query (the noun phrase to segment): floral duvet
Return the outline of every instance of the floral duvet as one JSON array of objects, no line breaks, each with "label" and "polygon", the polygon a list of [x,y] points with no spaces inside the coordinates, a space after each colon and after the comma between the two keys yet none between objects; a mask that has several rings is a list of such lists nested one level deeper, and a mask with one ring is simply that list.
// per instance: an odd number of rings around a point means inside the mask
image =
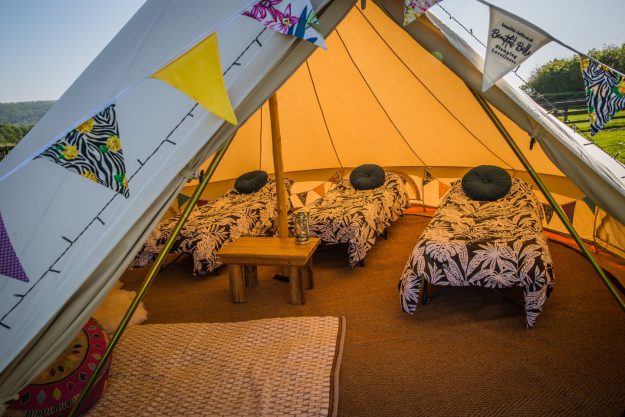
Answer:
[{"label": "floral duvet", "polygon": [[460,180],[454,183],[411,253],[399,282],[400,298],[402,309],[411,315],[416,310],[423,287],[423,280],[436,285],[461,286],[480,286],[494,288],[523,287],[527,327],[533,327],[554,284],[553,264],[542,226],[542,208],[528,184],[520,179],[513,178],[511,188],[507,195],[497,201],[483,202],[472,200],[463,193]]},{"label": "floral duvet", "polygon": [[[192,256],[194,265],[193,274],[197,276],[205,275],[222,265],[221,259],[216,255],[218,250],[224,245],[242,236],[264,236],[273,234],[276,228],[277,220],[277,202],[275,181],[270,179],[266,185],[256,192],[249,194],[244,194],[232,189],[221,197],[195,209],[183,227],[171,250],[172,253],[187,253]],[[133,267],[141,267],[147,265],[153,261],[161,251],[172,232],[180,216],[175,216],[159,223],[146,242],[142,250],[136,258]],[[290,179],[287,183],[287,189],[291,186]]]},{"label": "floral duvet", "polygon": [[409,200],[404,181],[398,174],[387,172],[385,178],[385,183],[380,187],[370,190],[357,190],[352,187],[348,180],[343,180],[322,198],[299,209],[308,213],[311,236],[320,238],[322,243],[327,245],[340,244],[348,244],[348,250],[349,266],[352,267],[364,259],[367,253],[374,245],[377,237],[384,232],[389,225],[398,218],[409,204]]}]

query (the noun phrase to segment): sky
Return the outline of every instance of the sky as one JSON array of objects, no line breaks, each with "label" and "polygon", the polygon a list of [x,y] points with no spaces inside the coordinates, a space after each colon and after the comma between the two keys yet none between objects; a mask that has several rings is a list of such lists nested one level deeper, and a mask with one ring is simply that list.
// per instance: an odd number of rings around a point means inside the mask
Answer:
[{"label": "sky", "polygon": [[[96,0],[0,0],[0,53],[3,59],[0,68],[0,102],[10,102],[58,99],[71,84],[141,6],[145,0],[108,0],[104,3]],[[625,43],[625,31],[622,25],[622,17],[625,13],[625,0],[596,0],[592,2],[577,0],[491,0],[490,2],[533,23],[560,41],[581,52],[587,52],[592,48],[600,49],[607,45],[620,45]],[[469,41],[481,54],[485,49],[441,9],[446,10],[485,44],[488,31],[488,7],[474,0],[444,0],[432,9],[443,21]],[[574,52],[553,42],[534,53],[519,69],[518,74],[527,80],[533,70],[552,59],[573,56]],[[517,78],[509,75],[507,79],[517,86],[521,81]],[[620,72],[625,72],[625,68],[617,68]]]}]

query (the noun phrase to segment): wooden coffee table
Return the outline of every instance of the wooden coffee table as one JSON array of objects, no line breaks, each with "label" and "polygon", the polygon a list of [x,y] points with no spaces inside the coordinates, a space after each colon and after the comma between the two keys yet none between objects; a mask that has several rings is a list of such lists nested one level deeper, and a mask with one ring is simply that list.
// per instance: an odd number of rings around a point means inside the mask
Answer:
[{"label": "wooden coffee table", "polygon": [[257,265],[281,266],[289,268],[289,303],[294,304],[305,304],[304,289],[312,289],[314,285],[312,269],[312,255],[319,244],[319,238],[311,238],[307,244],[295,244],[295,238],[259,237],[242,237],[229,244],[222,247],[217,254],[228,267],[229,274],[230,292],[233,301],[239,303],[245,302],[245,286],[254,287],[258,285]]}]

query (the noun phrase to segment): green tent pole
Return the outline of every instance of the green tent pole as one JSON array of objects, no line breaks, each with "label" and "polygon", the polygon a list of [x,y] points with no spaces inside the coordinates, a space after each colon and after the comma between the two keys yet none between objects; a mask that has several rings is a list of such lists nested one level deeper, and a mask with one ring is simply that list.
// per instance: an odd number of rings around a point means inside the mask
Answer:
[{"label": "green tent pole", "polygon": [[198,201],[233,139],[234,135],[225,142],[211,161],[205,176],[194,193],[173,230],[172,234],[167,240],[163,249],[159,254],[143,282],[140,289],[123,317],[98,365],[71,410],[70,417],[76,417],[80,408],[101,372],[108,358],[111,354],[137,308],[154,280],[162,265],[166,256],[171,249],[182,228]]},{"label": "green tent pole", "polygon": [[469,89],[485,112],[499,131],[527,171],[550,204],[585,256],[597,272],[602,280],[616,300],[620,307],[625,311],[625,302],[612,282],[607,276],[602,268],[594,258],[580,237],[559,205],[555,200],[547,188],[534,170],[530,163],[525,157],[522,152],[492,109],[485,100],[470,87]]}]

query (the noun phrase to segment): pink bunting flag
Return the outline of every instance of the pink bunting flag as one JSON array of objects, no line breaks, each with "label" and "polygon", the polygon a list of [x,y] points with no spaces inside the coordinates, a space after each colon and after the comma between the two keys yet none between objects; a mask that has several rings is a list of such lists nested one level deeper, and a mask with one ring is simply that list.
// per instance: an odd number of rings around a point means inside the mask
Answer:
[{"label": "pink bunting flag", "polygon": [[29,282],[29,279],[23,268],[21,263],[12,245],[4,224],[1,213],[0,214],[0,274],[25,282]]},{"label": "pink bunting flag", "polygon": [[315,11],[312,6],[310,0],[262,0],[245,10],[242,14],[256,20],[272,30],[288,35],[294,36],[303,39],[323,48],[327,49],[322,35],[319,31],[319,23]]}]

